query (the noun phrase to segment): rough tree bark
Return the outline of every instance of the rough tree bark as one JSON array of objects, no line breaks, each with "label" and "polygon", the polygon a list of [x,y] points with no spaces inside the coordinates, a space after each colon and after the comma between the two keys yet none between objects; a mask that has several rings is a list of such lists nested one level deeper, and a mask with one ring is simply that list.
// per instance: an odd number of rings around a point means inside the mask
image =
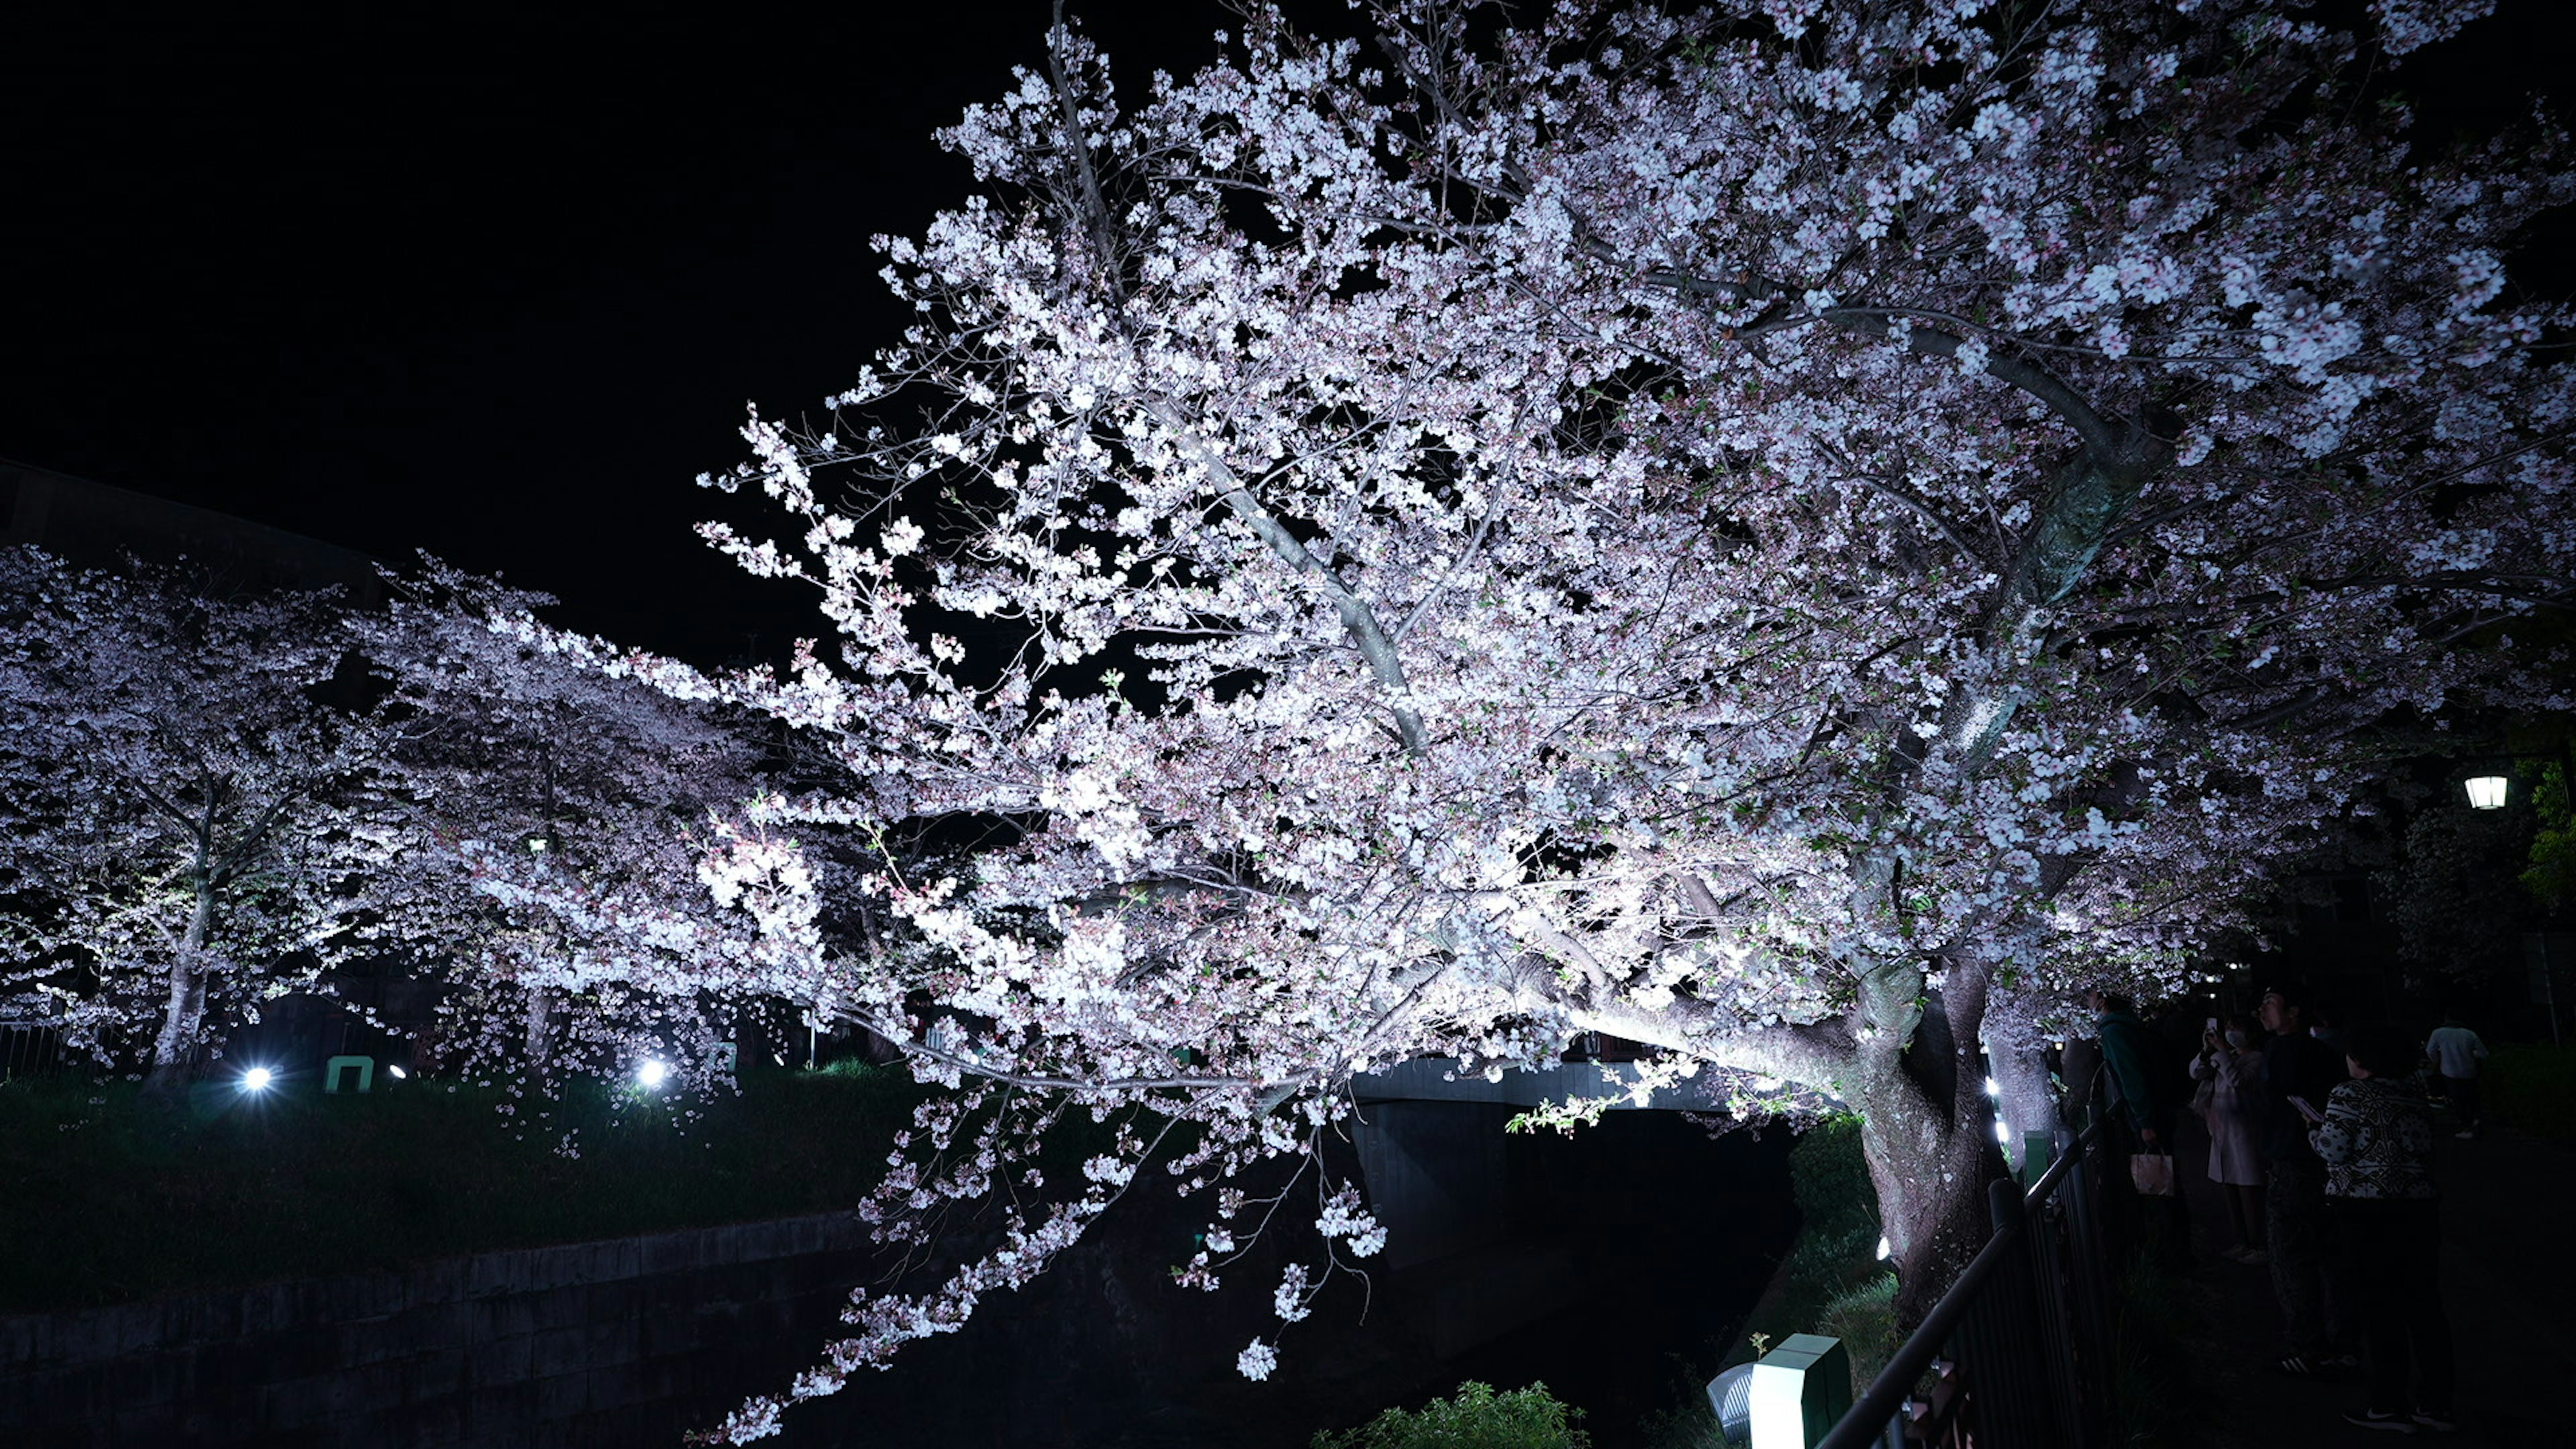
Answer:
[{"label": "rough tree bark", "polygon": [[210,933],[214,903],[213,884],[200,872],[189,922],[168,971],[168,991],[163,1022],[156,1036],[153,1059],[143,1090],[148,1099],[165,1099],[183,1090],[205,1010],[207,972],[203,949]]}]

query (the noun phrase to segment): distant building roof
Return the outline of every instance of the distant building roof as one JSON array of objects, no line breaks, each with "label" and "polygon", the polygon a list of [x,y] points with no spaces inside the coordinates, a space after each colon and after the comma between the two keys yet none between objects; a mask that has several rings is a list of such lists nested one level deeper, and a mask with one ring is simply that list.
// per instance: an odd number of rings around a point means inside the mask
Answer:
[{"label": "distant building roof", "polygon": [[113,568],[129,555],[162,565],[184,561],[212,571],[220,580],[245,589],[343,587],[352,603],[371,604],[382,596],[376,561],[362,553],[233,516],[0,458],[0,542],[33,545],[87,567]]}]

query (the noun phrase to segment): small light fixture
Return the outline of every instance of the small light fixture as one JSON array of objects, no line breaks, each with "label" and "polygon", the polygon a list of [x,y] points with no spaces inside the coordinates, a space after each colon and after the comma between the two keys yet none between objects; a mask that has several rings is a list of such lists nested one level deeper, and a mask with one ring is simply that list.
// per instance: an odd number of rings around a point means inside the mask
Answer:
[{"label": "small light fixture", "polygon": [[638,1066],[635,1075],[638,1082],[646,1088],[658,1088],[667,1078],[669,1071],[668,1065],[658,1059],[647,1059]]},{"label": "small light fixture", "polygon": [[246,1092],[257,1093],[265,1090],[273,1083],[273,1075],[270,1069],[263,1067],[252,1067],[241,1076],[241,1089]]},{"label": "small light fixture", "polygon": [[1999,1118],[1995,1124],[1996,1137],[1999,1144],[2009,1146],[2012,1140],[2008,1124]]},{"label": "small light fixture", "polygon": [[543,853],[549,850],[551,846],[550,838],[545,833],[530,833],[525,838],[526,848],[533,853]]},{"label": "small light fixture", "polygon": [[396,1064],[388,1064],[388,1070],[396,1080],[407,1079],[408,1074],[404,1068]]},{"label": "small light fixture", "polygon": [[1985,1094],[1991,1099],[2000,1099],[2000,1086],[1997,1080],[1991,1076],[1986,1076],[1983,1085]]},{"label": "small light fixture", "polygon": [[1875,1252],[1876,1260],[1885,1261],[1892,1256],[1892,1247],[1887,1237],[1883,1235],[1878,1240]]},{"label": "small light fixture", "polygon": [[2506,802],[2508,778],[2500,775],[2481,775],[2468,778],[2464,784],[2471,808],[2479,810],[2501,809]]}]

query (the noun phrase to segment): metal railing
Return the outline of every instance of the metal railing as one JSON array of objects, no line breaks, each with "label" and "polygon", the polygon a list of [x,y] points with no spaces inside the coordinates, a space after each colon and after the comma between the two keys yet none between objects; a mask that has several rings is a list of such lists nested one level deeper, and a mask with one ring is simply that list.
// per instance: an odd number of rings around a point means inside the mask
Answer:
[{"label": "metal railing", "polygon": [[[2081,1134],[2057,1133],[2054,1162],[2026,1192],[2014,1180],[1998,1180],[1988,1190],[1992,1235],[1860,1398],[1817,1445],[1817,1449],[1965,1445],[1983,1449],[2073,1449],[2102,1442],[2113,1375],[2106,1257],[2098,1197],[2104,1128],[2098,1120]],[[1928,1374],[1934,1386],[1920,1398],[1915,1391]]]},{"label": "metal railing", "polygon": [[50,1023],[17,1019],[0,1019],[0,1081],[61,1070],[66,1065],[60,1031]]}]

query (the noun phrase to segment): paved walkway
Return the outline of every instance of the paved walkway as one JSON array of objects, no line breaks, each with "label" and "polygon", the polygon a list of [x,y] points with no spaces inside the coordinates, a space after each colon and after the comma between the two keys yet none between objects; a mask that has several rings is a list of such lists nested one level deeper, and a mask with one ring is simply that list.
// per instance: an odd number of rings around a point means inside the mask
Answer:
[{"label": "paved walkway", "polygon": [[[2455,1141],[2445,1120],[2438,1169],[2443,1194],[2442,1289],[2458,1352],[2460,1433],[2415,1435],[2427,1444],[2525,1449],[2576,1445],[2576,1149],[2493,1128],[2476,1141]],[[2210,1397],[2206,1442],[2214,1449],[2300,1449],[2395,1442],[2402,1436],[2347,1425],[2340,1415],[2363,1405],[2358,1373],[2334,1384],[2284,1379],[2267,1368],[2285,1351],[2267,1268],[2234,1264],[2216,1254],[2233,1240],[2224,1203],[2205,1178],[2206,1138],[2186,1113],[2180,1150],[2195,1240],[2196,1265],[2179,1286],[2192,1318],[2193,1382]]]}]

